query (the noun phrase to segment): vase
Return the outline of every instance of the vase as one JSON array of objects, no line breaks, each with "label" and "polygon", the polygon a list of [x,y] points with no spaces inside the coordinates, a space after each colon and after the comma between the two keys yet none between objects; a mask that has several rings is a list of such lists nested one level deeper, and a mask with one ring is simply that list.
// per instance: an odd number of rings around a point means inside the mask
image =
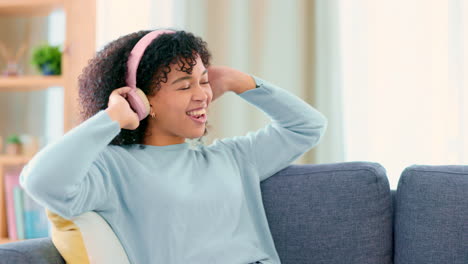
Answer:
[{"label": "vase", "polygon": [[50,66],[50,64],[49,63],[45,63],[40,66],[42,74],[45,75],[49,76],[50,75],[55,75],[55,73]]},{"label": "vase", "polygon": [[8,61],[6,67],[6,68],[2,73],[3,76],[16,76],[21,74],[21,70],[19,65],[20,64],[14,61]]},{"label": "vase", "polygon": [[20,155],[21,153],[21,144],[11,143],[7,143],[6,148],[6,154],[9,155]]}]

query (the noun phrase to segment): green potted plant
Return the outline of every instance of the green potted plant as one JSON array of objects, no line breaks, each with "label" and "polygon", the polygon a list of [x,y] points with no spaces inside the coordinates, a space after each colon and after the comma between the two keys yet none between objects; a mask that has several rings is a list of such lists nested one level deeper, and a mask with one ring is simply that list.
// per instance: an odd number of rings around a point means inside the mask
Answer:
[{"label": "green potted plant", "polygon": [[48,44],[44,44],[36,47],[33,50],[31,63],[39,69],[43,75],[61,75],[61,65],[62,53],[60,50],[59,46],[52,46]]},{"label": "green potted plant", "polygon": [[14,134],[8,137],[6,141],[6,154],[11,155],[19,155],[21,151],[21,141],[18,135]]}]

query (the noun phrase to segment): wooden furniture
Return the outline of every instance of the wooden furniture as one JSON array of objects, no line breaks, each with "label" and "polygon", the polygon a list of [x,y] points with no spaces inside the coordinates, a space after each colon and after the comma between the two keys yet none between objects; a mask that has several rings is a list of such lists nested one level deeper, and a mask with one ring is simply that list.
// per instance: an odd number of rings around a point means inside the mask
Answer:
[{"label": "wooden furniture", "polygon": [[[95,53],[95,44],[96,4],[94,0],[0,0],[0,17],[7,16],[46,16],[58,9],[62,9],[66,17],[64,50],[62,57],[62,76],[30,76],[0,77],[0,97],[2,92],[31,91],[46,89],[51,86],[58,86],[63,87],[64,101],[63,115],[64,117],[64,125],[63,132],[65,133],[78,124],[78,107],[77,102],[78,94],[77,79],[83,68]],[[3,178],[4,171],[10,166],[24,166],[33,156],[14,156],[0,155],[0,243],[13,242],[8,240]]]}]

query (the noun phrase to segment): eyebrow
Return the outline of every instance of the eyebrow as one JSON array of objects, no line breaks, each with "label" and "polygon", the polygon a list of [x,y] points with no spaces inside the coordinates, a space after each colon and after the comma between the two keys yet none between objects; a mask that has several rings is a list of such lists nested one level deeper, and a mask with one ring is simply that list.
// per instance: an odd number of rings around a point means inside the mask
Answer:
[{"label": "eyebrow", "polygon": [[[183,80],[189,79],[193,78],[190,76],[186,76],[179,78],[171,83],[171,85]],[[200,75],[202,76],[207,73],[207,69],[205,69],[205,71]]]}]

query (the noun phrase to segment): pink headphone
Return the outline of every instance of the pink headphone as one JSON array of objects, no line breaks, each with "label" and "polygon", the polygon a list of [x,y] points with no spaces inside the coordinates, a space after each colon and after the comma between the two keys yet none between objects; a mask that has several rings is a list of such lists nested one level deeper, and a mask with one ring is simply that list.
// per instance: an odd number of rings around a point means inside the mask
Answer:
[{"label": "pink headphone", "polygon": [[140,121],[149,115],[150,111],[150,105],[148,99],[142,90],[136,87],[136,79],[137,69],[145,50],[146,50],[147,46],[151,44],[153,40],[163,33],[173,33],[176,31],[168,30],[156,30],[147,34],[139,40],[132,50],[129,56],[127,63],[127,73],[126,80],[127,86],[133,88],[127,94],[127,99],[132,109],[136,112],[138,116]]}]

